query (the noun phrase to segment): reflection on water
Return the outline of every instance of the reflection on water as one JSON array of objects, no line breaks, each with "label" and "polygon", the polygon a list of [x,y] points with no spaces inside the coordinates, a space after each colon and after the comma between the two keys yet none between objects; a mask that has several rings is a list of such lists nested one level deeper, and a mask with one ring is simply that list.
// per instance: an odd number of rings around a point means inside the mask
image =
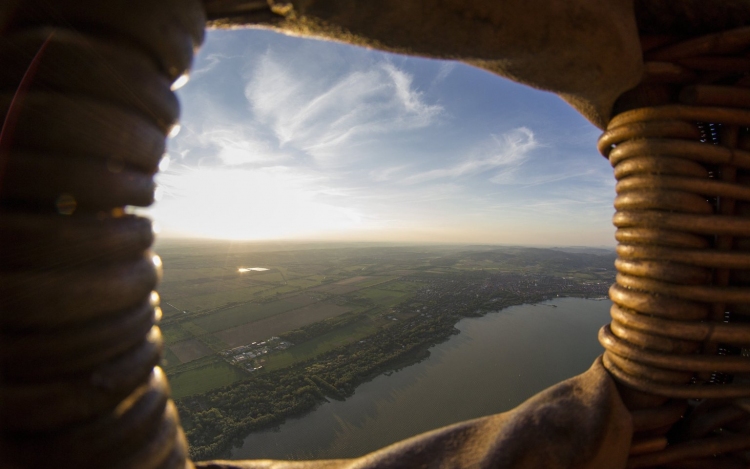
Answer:
[{"label": "reflection on water", "polygon": [[596,337],[598,329],[609,320],[610,302],[567,298],[536,305],[521,305],[479,318],[465,319],[456,324],[461,333],[430,349],[431,355],[428,359],[388,375],[382,375],[358,387],[354,395],[344,401],[330,401],[303,417],[288,420],[277,429],[251,434],[244,441],[241,448],[233,449],[232,459],[282,459],[338,458],[358,456],[418,433],[459,421],[508,410],[550,385],[585,371],[602,351]]},{"label": "reflection on water", "polygon": [[246,268],[242,267],[237,270],[242,273],[242,272],[259,271],[266,271],[270,270],[268,268],[256,267]]}]

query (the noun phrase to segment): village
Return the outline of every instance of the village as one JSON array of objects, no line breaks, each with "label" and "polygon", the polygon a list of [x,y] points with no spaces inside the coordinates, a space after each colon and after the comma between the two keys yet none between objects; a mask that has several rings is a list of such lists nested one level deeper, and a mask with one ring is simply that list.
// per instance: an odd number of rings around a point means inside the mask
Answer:
[{"label": "village", "polygon": [[273,336],[263,341],[258,341],[219,352],[223,359],[232,365],[239,366],[249,372],[261,370],[264,366],[256,359],[275,351],[280,351],[285,350],[292,346],[290,342],[282,340],[278,336]]}]

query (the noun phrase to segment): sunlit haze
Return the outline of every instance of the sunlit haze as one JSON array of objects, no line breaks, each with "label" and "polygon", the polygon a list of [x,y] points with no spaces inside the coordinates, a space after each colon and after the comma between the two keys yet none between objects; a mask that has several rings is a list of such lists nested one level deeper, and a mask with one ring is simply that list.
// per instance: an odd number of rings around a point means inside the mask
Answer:
[{"label": "sunlit haze", "polygon": [[258,30],[238,31],[212,31],[196,59],[190,81],[178,91],[182,105],[181,132],[169,141],[168,154],[158,178],[160,198],[149,211],[160,227],[161,235],[250,240],[308,239],[319,240],[566,245],[613,245],[611,222],[614,181],[608,164],[594,149],[599,131],[555,95],[519,85],[472,67],[451,62],[399,56],[334,43],[300,39]]}]

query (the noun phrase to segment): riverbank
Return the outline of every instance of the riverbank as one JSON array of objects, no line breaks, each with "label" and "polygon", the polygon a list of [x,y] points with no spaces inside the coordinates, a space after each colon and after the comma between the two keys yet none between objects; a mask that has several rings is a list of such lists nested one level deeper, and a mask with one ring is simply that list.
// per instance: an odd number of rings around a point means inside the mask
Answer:
[{"label": "riverbank", "polygon": [[519,305],[479,317],[461,319],[456,327],[462,332],[429,349],[430,357],[401,370],[379,375],[358,387],[347,400],[326,402],[301,416],[289,418],[279,426],[250,433],[239,447],[232,450],[230,459],[333,459],[359,456],[420,433],[460,421],[506,411],[515,407],[536,393],[560,381],[585,371],[602,351],[596,337],[598,329],[609,320],[609,303],[575,298],[563,298],[535,305]]},{"label": "riverbank", "polygon": [[386,372],[393,371],[421,361],[429,356],[429,348],[445,341],[458,332],[454,325],[462,319],[468,317],[479,317],[491,311],[495,311],[519,304],[540,302],[549,298],[549,294],[497,297],[480,296],[472,291],[452,302],[462,307],[446,311],[439,308],[440,302],[433,301],[428,305],[415,305],[413,301],[405,306],[422,312],[403,320],[394,321],[365,339],[335,349],[316,358],[281,370],[259,374],[241,382],[198,396],[182,399],[177,402],[191,445],[191,456],[196,459],[227,457],[232,446],[236,446],[249,433],[277,426],[287,419],[311,412],[330,398],[345,399],[352,395],[357,387]]}]

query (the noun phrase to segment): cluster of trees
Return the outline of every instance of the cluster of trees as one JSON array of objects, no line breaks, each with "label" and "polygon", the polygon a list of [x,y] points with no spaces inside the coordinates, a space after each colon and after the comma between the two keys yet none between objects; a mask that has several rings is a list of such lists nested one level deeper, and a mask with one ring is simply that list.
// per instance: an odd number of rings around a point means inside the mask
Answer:
[{"label": "cluster of trees", "polygon": [[347,313],[342,315],[313,323],[285,333],[279,336],[282,340],[290,342],[297,345],[327,333],[346,326],[361,320],[365,317],[363,313]]},{"label": "cluster of trees", "polygon": [[190,451],[191,457],[198,460],[213,458],[227,451],[233,441],[238,441],[250,431],[267,427],[278,422],[285,417],[297,414],[312,408],[324,399],[323,393],[306,379],[304,374],[284,370],[280,372],[263,374],[234,385],[210,392],[202,396],[186,398],[177,402],[186,432],[191,445]]}]

